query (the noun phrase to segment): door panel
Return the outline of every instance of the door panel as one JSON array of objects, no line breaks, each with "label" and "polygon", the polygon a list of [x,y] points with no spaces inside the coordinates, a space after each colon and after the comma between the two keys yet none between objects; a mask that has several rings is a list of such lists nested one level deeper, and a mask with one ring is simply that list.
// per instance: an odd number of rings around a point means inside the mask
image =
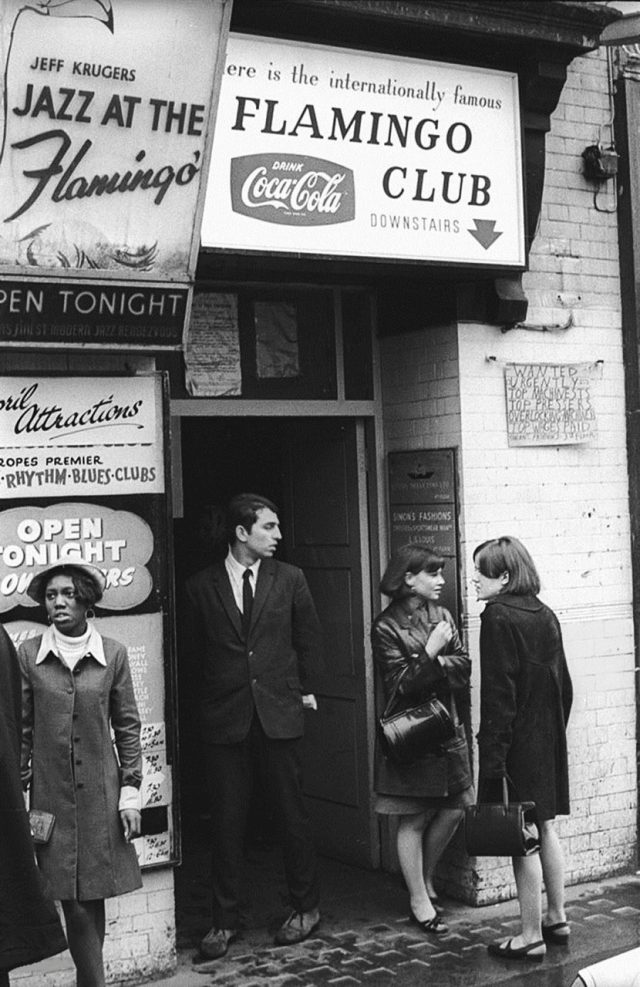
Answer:
[{"label": "door panel", "polygon": [[371,865],[374,860],[373,832],[369,802],[369,770],[364,636],[363,563],[360,511],[366,516],[366,497],[358,450],[358,424],[355,420],[313,419],[289,425],[289,464],[284,519],[286,557],[305,571],[324,629],[326,666],[317,688],[319,711],[307,713],[304,746],[305,790],[307,794],[319,851],[357,864]]},{"label": "door panel", "polygon": [[352,613],[358,601],[354,599],[352,584],[352,574],[349,568],[331,569],[327,566],[323,568],[305,568],[306,575],[323,628],[326,674],[329,681],[339,676],[348,680],[343,683],[343,688],[347,688],[355,681],[356,645],[354,634],[354,627],[350,622],[345,626],[344,614]]}]

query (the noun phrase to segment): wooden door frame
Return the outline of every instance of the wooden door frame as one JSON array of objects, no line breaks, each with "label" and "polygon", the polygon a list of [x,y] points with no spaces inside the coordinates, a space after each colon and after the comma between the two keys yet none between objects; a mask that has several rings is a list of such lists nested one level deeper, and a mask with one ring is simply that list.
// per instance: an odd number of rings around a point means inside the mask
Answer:
[{"label": "wooden door frame", "polygon": [[[335,400],[260,400],[204,398],[175,399],[170,402],[171,423],[171,454],[174,516],[181,517],[183,504],[181,438],[180,420],[184,417],[240,418],[257,416],[263,418],[334,418],[356,419],[358,473],[366,478],[364,484],[358,485],[360,528],[360,542],[363,547],[361,572],[364,639],[365,690],[367,769],[368,779],[373,780],[375,729],[374,673],[369,631],[373,615],[379,611],[378,575],[380,571],[381,547],[387,541],[387,520],[385,506],[384,452],[380,363],[377,327],[377,307],[374,293],[370,292],[370,315],[372,351],[373,401],[354,401],[345,399],[343,366],[342,287],[335,287],[333,291],[334,303],[337,395]],[[380,830],[376,816],[369,808],[369,841],[372,867],[379,868],[381,859]]]},{"label": "wooden door frame", "polygon": [[[365,678],[364,691],[366,730],[367,772],[371,787],[373,776],[375,725],[374,673],[369,631],[374,614],[379,611],[378,579],[381,537],[386,527],[382,497],[383,467],[378,460],[382,429],[380,417],[372,413],[371,403],[367,402],[366,414],[345,413],[345,405],[353,405],[357,402],[341,402],[341,411],[336,410],[334,402],[329,415],[326,408],[327,402],[241,402],[251,406],[251,410],[238,413],[237,402],[214,401],[206,400],[207,410],[202,408],[203,399],[171,401],[171,468],[173,491],[174,519],[183,516],[183,475],[181,430],[180,426],[182,418],[197,417],[239,419],[259,415],[263,418],[345,418],[355,422],[358,483],[358,512],[360,527],[363,636]],[[369,844],[371,848],[371,866],[377,869],[380,865],[380,841],[379,828],[374,812],[369,811]],[[309,403],[314,405],[313,414],[309,414]]]}]

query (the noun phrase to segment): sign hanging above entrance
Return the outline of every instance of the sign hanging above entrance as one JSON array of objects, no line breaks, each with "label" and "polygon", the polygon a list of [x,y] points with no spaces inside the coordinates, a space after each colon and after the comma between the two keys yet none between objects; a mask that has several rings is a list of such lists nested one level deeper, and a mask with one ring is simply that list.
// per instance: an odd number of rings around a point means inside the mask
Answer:
[{"label": "sign hanging above entrance", "polygon": [[524,220],[517,74],[366,52],[231,34],[227,48],[202,227],[202,245],[217,248],[515,267],[524,266]]},{"label": "sign hanging above entrance", "polygon": [[[40,3],[6,4],[0,15],[0,332],[3,343],[64,342],[96,346],[138,344],[178,349],[185,322],[199,244],[199,226],[220,72],[232,6],[225,0],[48,0]],[[76,311],[77,334],[70,333],[68,315],[85,289],[68,284],[71,280],[157,286],[153,293],[140,288],[138,310],[167,286],[175,286],[178,300],[169,322],[157,308],[141,333],[134,313],[113,309],[96,334],[82,312]],[[37,320],[6,305],[25,275],[54,287],[42,293]],[[60,311],[59,297],[68,311]]]}]

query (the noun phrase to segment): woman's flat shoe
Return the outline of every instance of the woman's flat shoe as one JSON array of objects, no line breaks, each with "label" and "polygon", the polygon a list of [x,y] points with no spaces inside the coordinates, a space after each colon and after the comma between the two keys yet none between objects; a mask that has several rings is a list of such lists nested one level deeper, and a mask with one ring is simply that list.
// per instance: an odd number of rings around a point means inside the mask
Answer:
[{"label": "woman's flat shoe", "polygon": [[568,945],[570,934],[570,926],[566,921],[549,925],[542,925],[542,935],[545,942],[557,945]]},{"label": "woman's flat shoe", "polygon": [[411,922],[417,925],[425,932],[434,934],[437,936],[443,936],[449,933],[449,927],[440,918],[437,914],[432,919],[420,921],[411,910],[409,917]]},{"label": "woman's flat shoe", "polygon": [[526,960],[530,961],[541,962],[546,954],[546,947],[543,940],[539,940],[525,946],[515,948],[511,946],[512,938],[505,942],[489,944],[487,948],[490,955],[506,959]]}]

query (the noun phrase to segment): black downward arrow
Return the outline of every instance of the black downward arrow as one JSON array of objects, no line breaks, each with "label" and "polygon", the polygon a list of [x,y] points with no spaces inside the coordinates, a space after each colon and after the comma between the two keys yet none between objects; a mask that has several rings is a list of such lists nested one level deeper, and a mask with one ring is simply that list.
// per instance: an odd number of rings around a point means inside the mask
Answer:
[{"label": "black downward arrow", "polygon": [[483,247],[486,251],[502,235],[502,231],[495,232],[496,221],[492,220],[474,219],[476,229],[468,229],[468,231]]}]

